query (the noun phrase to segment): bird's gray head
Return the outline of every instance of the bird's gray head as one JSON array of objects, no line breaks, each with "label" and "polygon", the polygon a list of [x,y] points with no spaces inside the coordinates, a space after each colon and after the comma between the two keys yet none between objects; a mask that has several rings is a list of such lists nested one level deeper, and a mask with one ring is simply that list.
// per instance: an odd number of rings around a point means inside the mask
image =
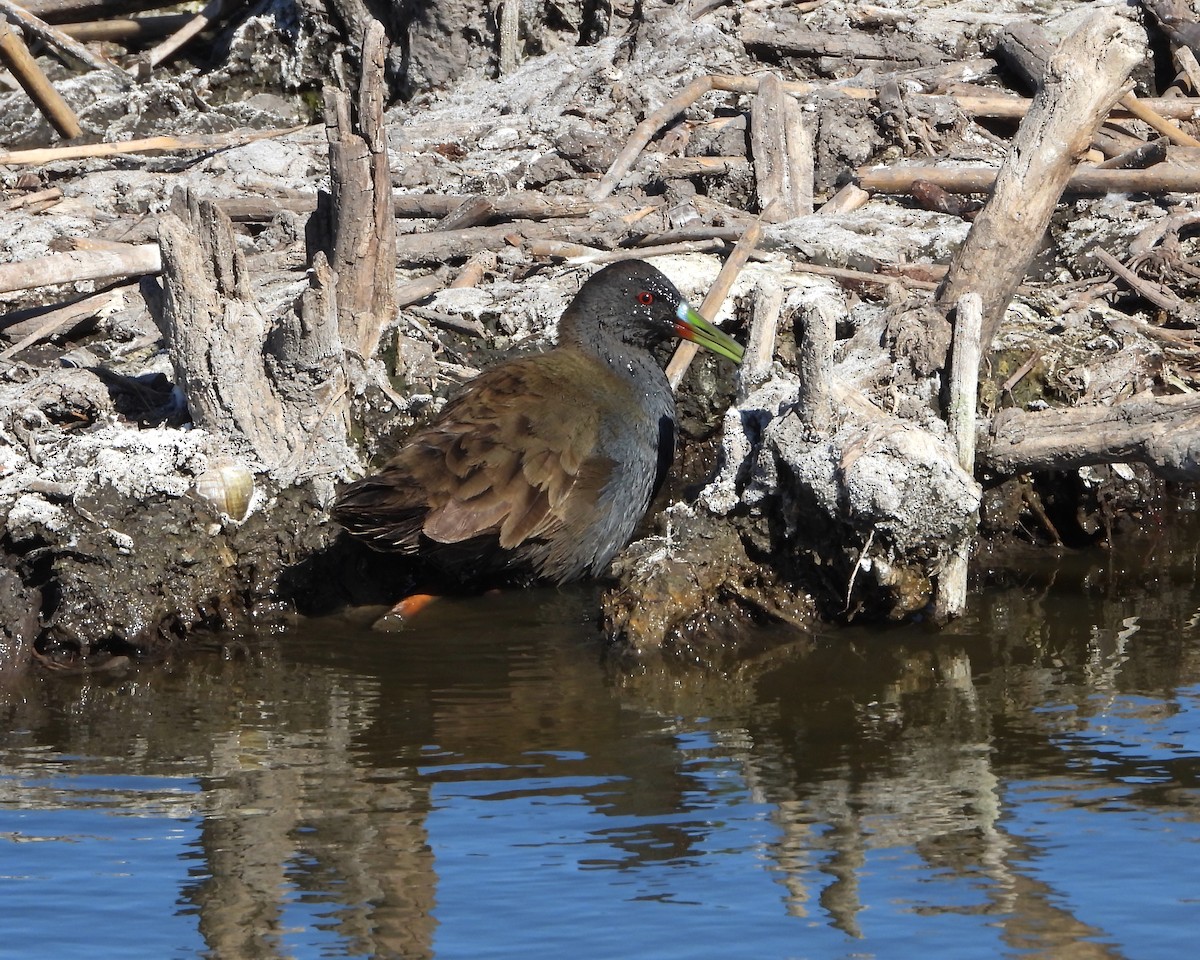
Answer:
[{"label": "bird's gray head", "polygon": [[564,313],[559,326],[560,342],[571,342],[586,347],[614,340],[635,348],[647,349],[655,343],[677,337],[691,340],[722,356],[740,362],[743,349],[724,333],[712,326],[690,306],[672,282],[658,269],[641,260],[625,260],[604,267],[586,281]]}]

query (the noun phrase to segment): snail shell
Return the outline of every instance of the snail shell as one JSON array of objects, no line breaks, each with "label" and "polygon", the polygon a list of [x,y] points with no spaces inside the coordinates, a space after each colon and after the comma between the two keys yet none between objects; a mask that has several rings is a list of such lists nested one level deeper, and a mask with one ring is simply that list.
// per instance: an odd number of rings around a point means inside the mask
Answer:
[{"label": "snail shell", "polygon": [[196,479],[195,490],[202,497],[235,521],[241,521],[247,515],[254,492],[254,477],[249,468],[239,459],[227,457],[218,457],[210,460],[207,469]]}]

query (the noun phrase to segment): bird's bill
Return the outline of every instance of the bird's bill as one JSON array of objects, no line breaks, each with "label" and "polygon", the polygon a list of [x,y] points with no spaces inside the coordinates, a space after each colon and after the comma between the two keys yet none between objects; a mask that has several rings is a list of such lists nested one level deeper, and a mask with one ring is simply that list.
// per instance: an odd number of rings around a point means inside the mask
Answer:
[{"label": "bird's bill", "polygon": [[711,324],[687,304],[683,303],[678,307],[675,328],[678,335],[736,363],[742,362],[744,348],[722,331]]}]

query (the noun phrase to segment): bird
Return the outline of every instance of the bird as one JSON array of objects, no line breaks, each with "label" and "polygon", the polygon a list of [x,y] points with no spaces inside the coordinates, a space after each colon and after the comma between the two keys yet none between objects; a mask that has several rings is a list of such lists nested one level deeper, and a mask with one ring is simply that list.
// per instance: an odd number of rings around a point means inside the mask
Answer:
[{"label": "bird", "polygon": [[330,510],[332,519],[375,550],[410,555],[445,581],[438,585],[480,590],[503,586],[558,585],[604,573],[615,553],[630,541],[673,461],[676,426],[675,400],[667,377],[651,351],[656,344],[676,338],[688,339],[738,364],[744,349],[694,310],[664,273],[643,260],[622,260],[601,268],[583,283],[557,323],[557,344],[544,352],[507,359],[479,374],[426,425],[418,429],[377,472],[343,488]]}]

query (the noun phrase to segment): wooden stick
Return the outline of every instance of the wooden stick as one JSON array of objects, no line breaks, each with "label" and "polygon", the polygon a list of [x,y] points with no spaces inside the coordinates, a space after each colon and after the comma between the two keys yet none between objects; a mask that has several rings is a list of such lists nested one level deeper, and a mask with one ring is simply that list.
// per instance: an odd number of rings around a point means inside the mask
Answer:
[{"label": "wooden stick", "polygon": [[44,314],[36,319],[26,334],[0,353],[0,361],[6,361],[34,344],[52,336],[65,328],[75,326],[82,320],[99,315],[110,309],[118,307],[124,302],[124,291],[110,289]]},{"label": "wooden stick", "polygon": [[163,0],[22,0],[20,6],[49,23],[61,24],[65,21],[116,16],[164,7]]},{"label": "wooden stick", "polygon": [[184,137],[163,136],[115,143],[86,144],[63,147],[0,152],[0,165],[38,164],[66,160],[153,152],[190,150],[213,151],[286,135],[306,129],[303,124],[288,128],[263,131],[246,131],[212,135],[196,135]]},{"label": "wooden stick", "polygon": [[[1180,164],[1159,164],[1149,169],[1104,169],[1093,167],[1077,167],[1068,177],[1062,192],[1070,194],[1143,193],[1200,192],[1200,166]],[[913,183],[918,180],[927,180],[950,192],[965,193],[990,193],[996,186],[997,170],[985,167],[947,168],[921,165],[890,168],[863,168],[858,172],[857,181],[861,188],[879,193],[895,194],[910,193]]]},{"label": "wooden stick", "polygon": [[170,59],[186,44],[219,19],[224,12],[225,0],[210,0],[203,9],[173,34],[145,54],[145,60],[152,68]]},{"label": "wooden stick", "polygon": [[445,281],[435,273],[426,276],[397,287],[395,293],[395,306],[401,309],[424,300],[445,289],[446,285]]},{"label": "wooden stick", "polygon": [[57,201],[63,197],[63,191],[57,187],[53,187],[21,195],[0,203],[0,210],[10,211],[52,200]]},{"label": "wooden stick", "polygon": [[[761,219],[750,226],[729,255],[701,305],[699,312],[707,319],[716,315],[741,271],[759,243],[762,233]],[[684,341],[679,344],[666,368],[667,377],[673,389],[677,388],[699,348],[695,343]]]},{"label": "wooden stick", "polygon": [[856,185],[852,183],[847,183],[832,197],[820,207],[819,214],[826,216],[830,216],[850,213],[864,206],[870,199],[870,193]]},{"label": "wooden stick", "polygon": [[144,39],[165,35],[177,29],[192,19],[188,14],[167,14],[132,18],[72,22],[59,24],[59,29],[77,41],[108,41],[117,42]]},{"label": "wooden stick", "polygon": [[1154,140],[1140,145],[1111,157],[1098,165],[1098,169],[1143,169],[1153,166],[1166,160],[1168,153],[1167,146],[1170,140],[1166,137],[1159,137]]},{"label": "wooden stick", "polygon": [[489,251],[482,251],[471,256],[459,273],[449,285],[450,290],[477,286],[485,274],[496,269],[498,261],[496,254]]},{"label": "wooden stick", "polygon": [[133,245],[123,252],[98,251],[57,253],[40,258],[9,264],[0,264],[0,293],[85,280],[101,280],[133,276],[158,274],[162,269],[158,243]]},{"label": "wooden stick", "polygon": [[[491,209],[491,218],[498,220],[538,220],[624,214],[631,207],[626,199],[611,199],[597,203],[587,198],[567,197],[548,197],[535,191],[514,191],[506,195],[483,198]],[[306,196],[292,196],[273,198],[234,198],[217,200],[218,206],[235,222],[260,222],[270,220],[284,209],[302,213],[316,209],[316,193]],[[393,195],[394,215],[400,219],[435,219],[444,218],[465,204],[479,199],[479,195],[459,195],[409,194]],[[639,211],[644,215],[659,209],[660,204],[654,204]]]},{"label": "wooden stick", "polygon": [[[1033,101],[1008,94],[981,94],[977,95],[955,94],[950,98],[968,116],[998,119],[1020,120],[1028,113]],[[1200,97],[1181,98],[1144,98],[1141,103],[1151,108],[1164,117],[1175,119],[1192,119],[1200,106]],[[1132,117],[1128,110],[1114,107],[1108,115],[1113,119],[1128,119]],[[916,95],[913,99],[918,104],[925,97],[934,97],[938,95]]]},{"label": "wooden stick", "polygon": [[1119,101],[1132,115],[1146,123],[1161,134],[1169,138],[1172,142],[1189,147],[1200,147],[1200,141],[1183,131],[1177,126],[1169,121],[1153,108],[1130,92]]},{"label": "wooden stick", "polygon": [[1170,291],[1142,278],[1101,247],[1095,247],[1090,254],[1141,297],[1164,311],[1191,319],[1195,318],[1195,308]]},{"label": "wooden stick", "polygon": [[746,158],[729,156],[731,157],[671,157],[663,159],[657,167],[657,172],[665,179],[679,179],[700,176],[720,176],[743,173],[751,168],[751,162]]},{"label": "wooden stick", "polygon": [[107,58],[93,54],[87,47],[71,38],[59,29],[52,26],[10,0],[0,0],[0,11],[11,23],[16,24],[54,49],[89,68],[107,72],[116,77],[126,86],[133,82],[129,74]]},{"label": "wooden stick", "polygon": [[49,82],[22,40],[9,26],[7,22],[0,18],[0,60],[6,65],[34,103],[59,134],[69,140],[82,134],[82,129],[75,114],[63,98]]},{"label": "wooden stick", "polygon": [[848,268],[840,268],[800,262],[792,262],[793,271],[828,277],[850,283],[865,283],[889,285],[925,290],[936,290],[940,283],[906,276],[870,273]]}]

